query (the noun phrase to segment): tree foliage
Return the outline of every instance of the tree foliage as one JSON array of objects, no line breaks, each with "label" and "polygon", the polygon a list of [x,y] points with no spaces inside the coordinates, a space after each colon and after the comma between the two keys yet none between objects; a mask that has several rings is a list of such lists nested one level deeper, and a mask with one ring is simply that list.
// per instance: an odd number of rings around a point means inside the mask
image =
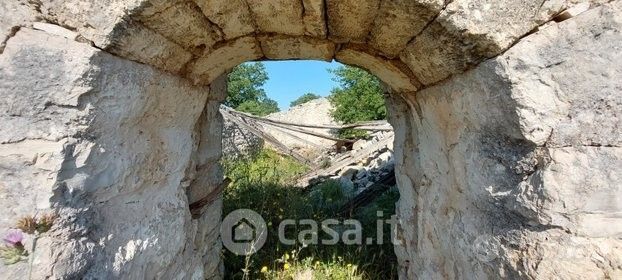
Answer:
[{"label": "tree foliage", "polygon": [[260,62],[254,63],[246,63],[236,66],[228,77],[228,93],[227,98],[224,104],[237,110],[260,116],[264,116],[279,111],[277,102],[267,97],[263,87],[269,78],[264,64]]},{"label": "tree foliage", "polygon": [[267,98],[261,101],[253,100],[249,100],[245,101],[238,106],[236,110],[243,112],[249,113],[258,116],[264,116],[268,115],[272,113],[279,112],[279,110],[277,102],[271,99]]},{"label": "tree foliage", "polygon": [[342,66],[334,70],[329,70],[334,76],[333,80],[339,83],[339,87],[332,90],[329,99],[335,110],[331,113],[333,118],[338,121],[345,123],[353,123],[363,121],[379,120],[386,119],[387,112],[383,95],[383,91],[380,80],[373,75],[364,70],[355,67],[347,66]]},{"label": "tree foliage", "polygon": [[291,108],[292,107],[303,104],[310,101],[321,98],[321,96],[311,93],[306,93],[290,103]]}]

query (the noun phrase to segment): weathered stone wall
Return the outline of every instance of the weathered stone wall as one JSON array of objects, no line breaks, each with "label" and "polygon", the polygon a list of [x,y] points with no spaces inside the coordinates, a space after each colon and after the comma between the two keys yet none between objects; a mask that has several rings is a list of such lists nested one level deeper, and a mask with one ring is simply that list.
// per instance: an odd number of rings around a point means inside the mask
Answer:
[{"label": "weathered stone wall", "polygon": [[[287,111],[270,114],[266,118],[279,121],[313,125],[337,125],[329,113],[333,108],[329,101],[323,97],[291,108]],[[322,152],[322,149],[329,149],[334,145],[334,141],[320,138],[306,134],[296,132],[289,130],[284,130],[266,124],[265,128],[270,134],[289,147],[299,150],[304,154],[317,155]],[[308,128],[303,129],[313,131],[319,134],[330,135],[334,132],[330,129]]]},{"label": "weathered stone wall", "polygon": [[496,279],[501,278],[556,279],[619,279],[622,275],[622,176],[621,120],[622,104],[622,56],[619,51],[622,40],[622,3],[617,1],[560,23],[553,23],[525,38],[502,55],[450,80],[412,95],[396,96],[390,100],[392,121],[397,133],[396,148],[398,179],[401,195],[398,207],[401,229],[399,238],[402,244],[396,247],[404,278],[435,279]]},{"label": "weathered stone wall", "polygon": [[222,140],[223,158],[232,159],[238,159],[256,153],[262,149],[265,143],[263,139],[257,136],[245,127],[243,127],[232,121],[225,119],[223,129]]},{"label": "weathered stone wall", "polygon": [[[207,87],[196,87],[184,80],[146,66],[112,56],[89,45],[27,28],[21,28],[7,43],[0,60],[0,91],[4,97],[0,100],[0,127],[3,132],[0,141],[0,218],[0,229],[4,234],[20,217],[52,211],[60,215],[52,230],[39,238],[34,256],[33,279],[54,278],[163,278],[212,276],[218,278],[220,245],[217,239],[221,205],[218,201],[206,210],[213,214],[194,220],[190,217],[188,203],[203,196],[220,183],[222,176],[217,161],[220,156],[220,140],[219,97]],[[27,262],[9,266],[0,266],[0,274],[11,279],[26,278]],[[34,236],[26,236],[29,245]]]}]

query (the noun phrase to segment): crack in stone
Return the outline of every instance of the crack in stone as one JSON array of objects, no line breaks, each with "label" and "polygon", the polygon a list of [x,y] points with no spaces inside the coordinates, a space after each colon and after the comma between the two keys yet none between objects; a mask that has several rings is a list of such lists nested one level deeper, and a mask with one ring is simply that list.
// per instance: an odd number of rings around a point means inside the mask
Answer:
[{"label": "crack in stone", "polygon": [[[536,26],[531,30],[520,36],[513,42],[507,47],[500,51],[494,55],[489,57],[484,57],[478,61],[468,65],[464,70],[457,74],[463,74],[469,72],[480,64],[486,61],[503,55],[510,50],[524,39],[539,31],[540,27],[544,26],[551,22],[554,22],[554,20],[557,16],[565,11],[565,8],[557,13],[552,15],[549,19],[545,20],[541,23]],[[452,79],[456,74],[451,74],[447,77],[436,82],[425,85],[418,90],[421,90],[432,87],[445,82]],[[407,46],[416,40],[416,38],[432,24],[434,23],[440,14],[440,12],[429,24],[407,44]],[[451,2],[450,0],[441,11],[444,11]],[[602,5],[598,5],[589,8],[588,11],[598,7]],[[400,52],[400,56],[404,52],[405,48]]]},{"label": "crack in stone", "polygon": [[254,13],[250,7],[250,5],[247,0],[239,0],[242,1],[244,3],[249,13],[250,19],[251,17],[251,22],[254,28],[254,32],[257,36],[260,32],[259,27],[256,19],[257,15]]},{"label": "crack in stone", "polygon": [[63,140],[63,139],[70,138],[68,135],[67,137],[63,137],[56,140],[47,139],[42,137],[25,137],[20,139],[7,141],[3,142],[0,142],[0,145],[7,145],[18,144],[23,143],[29,141],[42,141],[54,143],[57,143]]},{"label": "crack in stone", "polygon": [[267,61],[267,58],[264,51],[261,40],[260,40],[258,35],[254,36],[255,40],[260,52],[261,52],[262,56],[261,60],[266,59]]},{"label": "crack in stone", "polygon": [[[321,6],[321,10],[319,11],[320,15],[321,26],[315,26],[316,22],[312,20],[307,22],[308,11],[305,4],[306,0],[300,0],[302,5],[302,23],[304,28],[304,32],[305,36],[313,37],[320,39],[327,39],[328,29],[327,21],[327,17],[326,0],[322,0]],[[318,27],[322,30],[319,32],[324,31],[324,36],[319,35],[315,33],[313,29],[309,29],[308,23],[312,25],[311,28]]]},{"label": "crack in stone", "polygon": [[453,1],[454,0],[448,0],[444,5],[434,17],[426,23],[426,24],[418,33],[413,36],[412,37],[404,47],[399,51],[397,53],[396,57],[400,57],[401,55],[407,47],[413,43],[416,39],[418,37],[425,31],[434,23],[436,22],[438,18],[446,9]]},{"label": "crack in stone", "polygon": [[304,27],[305,31],[305,33],[309,33],[309,30],[307,29],[307,25],[305,21],[305,19],[307,12],[305,6],[304,0],[299,0],[301,5],[302,10],[301,13],[301,18],[302,26]]},{"label": "crack in stone", "polygon": [[[330,31],[328,21],[329,21],[328,14],[328,5],[327,1],[329,0],[322,0],[323,18],[323,24],[324,22],[326,36],[324,37],[327,39],[331,38],[330,33]],[[336,51],[335,54],[336,56]]]},{"label": "crack in stone", "polygon": [[3,54],[5,48],[9,40],[14,37],[21,28],[21,26],[12,26],[9,33],[0,43],[0,55]]},{"label": "crack in stone", "polygon": [[[196,50],[202,45],[196,46],[190,46],[186,47],[177,43],[175,38],[171,38],[153,29],[148,27],[146,23],[141,18],[152,18],[157,17],[161,14],[169,10],[174,8],[179,5],[190,5],[190,9],[203,16],[202,17],[209,23],[208,30],[209,33],[215,33],[216,37],[212,46],[207,46],[206,44],[202,44],[206,49],[211,49],[215,43],[224,40],[225,34],[221,27],[212,21],[206,16],[198,5],[194,0],[184,2],[180,2],[169,6],[147,17],[145,17],[138,15],[134,20],[139,23],[146,28],[156,33],[165,38],[170,42],[174,43],[190,53],[193,57],[193,59],[198,57],[203,54],[203,50]],[[197,54],[198,51],[201,54]]]},{"label": "crack in stone", "polygon": [[222,27],[215,22],[210,19],[202,10],[198,5],[195,0],[191,0],[192,5],[192,9],[196,11],[203,16],[206,21],[209,22],[210,26],[216,29],[216,32],[220,40],[224,40],[226,37],[226,35]]},{"label": "crack in stone", "polygon": [[377,24],[378,19],[381,13],[384,1],[385,0],[380,0],[375,10],[375,13],[374,18],[372,21],[372,23],[369,29],[366,33],[364,41],[367,45],[370,41],[371,34],[376,26]]}]

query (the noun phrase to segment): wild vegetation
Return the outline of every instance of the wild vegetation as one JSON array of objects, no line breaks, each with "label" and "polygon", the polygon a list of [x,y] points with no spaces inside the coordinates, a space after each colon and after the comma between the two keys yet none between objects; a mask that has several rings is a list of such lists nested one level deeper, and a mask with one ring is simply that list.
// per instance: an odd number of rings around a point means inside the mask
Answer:
[{"label": "wild vegetation", "polygon": [[[224,191],[224,215],[238,209],[251,209],[260,214],[268,224],[268,238],[266,244],[255,254],[249,257],[237,256],[225,249],[224,254],[227,279],[363,279],[393,279],[397,276],[396,260],[390,240],[390,225],[385,225],[382,245],[347,245],[341,242],[334,245],[320,245],[296,243],[292,245],[286,245],[278,241],[278,225],[285,219],[301,220],[310,219],[319,223],[327,219],[357,219],[363,226],[362,237],[377,237],[377,212],[382,211],[384,215],[381,219],[387,219],[394,214],[396,202],[399,196],[397,190],[392,190],[377,198],[372,204],[353,213],[348,217],[336,217],[335,213],[355,194],[348,191],[336,181],[329,180],[308,191],[294,187],[295,179],[308,171],[307,167],[290,158],[282,156],[273,151],[266,149],[242,159],[223,161],[226,176],[233,181]],[[374,76],[359,68],[343,66],[331,71],[340,86],[332,90],[329,100],[335,108],[331,116],[336,120],[343,123],[385,119],[386,113],[380,81]],[[247,63],[236,67],[229,76],[229,95],[225,104],[238,110],[261,116],[278,111],[277,103],[267,97],[263,87],[268,78],[264,65],[260,63]],[[286,236],[296,239],[300,231],[309,230],[308,226],[299,224],[286,228]],[[321,97],[312,93],[308,93],[291,102],[291,106],[299,105]],[[349,130],[341,133],[344,138],[364,134],[357,131]],[[322,240],[326,234],[320,231],[318,238]],[[348,230],[345,225],[341,225],[340,231]]]},{"label": "wild vegetation", "polygon": [[[384,245],[347,245],[340,243],[336,245],[308,245],[297,243],[292,246],[281,244],[278,239],[278,226],[283,219],[310,219],[320,222],[325,219],[335,218],[335,211],[354,194],[346,193],[337,181],[328,181],[309,192],[292,186],[294,179],[306,171],[306,167],[287,157],[282,156],[270,150],[264,150],[245,159],[223,162],[227,176],[233,181],[224,193],[224,215],[240,208],[252,209],[262,215],[268,225],[268,239],[265,245],[255,254],[249,257],[237,256],[225,250],[226,279],[293,279],[297,277],[313,277],[304,279],[391,279],[396,277],[396,262],[392,246],[389,241],[389,229],[385,227]],[[355,213],[352,218],[359,220],[363,226],[363,236],[376,236],[376,211],[383,211],[386,218],[394,213],[394,205],[398,197],[397,191],[393,190],[381,196],[370,206]],[[294,227],[288,227],[286,234],[294,239],[301,230],[309,229],[304,225],[298,225]]]},{"label": "wild vegetation", "polygon": [[279,111],[278,105],[276,101],[268,98],[263,87],[269,78],[264,64],[259,62],[241,64],[234,68],[232,72],[228,75],[228,96],[224,104],[239,111],[245,112],[259,116],[264,116]]},{"label": "wild vegetation", "polygon": [[313,93],[306,93],[290,103],[291,108],[292,107],[300,105],[308,102],[314,100],[321,98],[322,97]]},{"label": "wild vegetation", "polygon": [[381,120],[386,119],[387,112],[383,95],[383,90],[379,79],[365,70],[359,68],[348,66],[342,66],[330,71],[334,76],[334,80],[339,83],[339,87],[333,89],[329,98],[334,107],[334,111],[332,113],[332,117],[336,120],[345,123],[353,123],[362,121]]},{"label": "wild vegetation", "polygon": [[[348,66],[342,66],[334,70],[328,70],[334,75],[333,80],[339,83],[339,87],[332,89],[329,99],[334,108],[331,114],[334,120],[346,124],[350,124],[365,121],[381,120],[386,119],[387,112],[383,95],[383,90],[379,79],[365,70],[359,68]],[[343,138],[358,138],[366,136],[367,132],[351,129],[347,129],[339,132],[339,136]]]}]

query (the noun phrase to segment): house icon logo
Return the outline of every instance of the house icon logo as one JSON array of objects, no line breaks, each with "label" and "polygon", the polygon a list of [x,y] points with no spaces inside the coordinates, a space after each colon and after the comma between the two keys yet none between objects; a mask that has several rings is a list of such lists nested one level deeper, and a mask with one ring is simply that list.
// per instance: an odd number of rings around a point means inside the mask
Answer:
[{"label": "house icon logo", "polygon": [[257,235],[256,229],[254,225],[249,221],[245,218],[243,218],[232,228],[233,232],[232,233],[233,242],[238,243],[246,243],[251,242],[256,239]]},{"label": "house icon logo", "polygon": [[232,212],[223,219],[220,230],[223,245],[232,252],[237,255],[250,255],[256,252],[265,244],[267,237],[267,229],[265,221],[259,214],[252,210],[248,209],[240,209]]}]

